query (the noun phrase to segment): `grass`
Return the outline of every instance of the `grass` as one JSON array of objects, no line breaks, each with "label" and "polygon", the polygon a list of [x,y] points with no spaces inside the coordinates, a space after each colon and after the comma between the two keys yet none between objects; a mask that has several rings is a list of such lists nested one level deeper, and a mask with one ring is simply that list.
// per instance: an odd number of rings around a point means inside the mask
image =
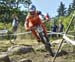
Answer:
[{"label": "grass", "polygon": [[[48,55],[49,53],[46,51],[42,50],[44,48],[41,48],[41,50],[38,50],[36,51],[36,55],[34,52],[30,52],[25,54],[21,54],[9,55],[9,57],[13,60],[15,61],[13,62],[18,62],[18,60],[25,59],[23,58],[28,59],[32,60],[32,62],[51,62],[53,59],[54,58]],[[69,53],[67,55],[63,55],[56,58],[56,62],[74,62],[75,60],[75,53],[73,51],[73,47],[67,44],[66,44],[62,47],[62,51],[63,50],[67,52]],[[26,40],[26,37],[22,39],[18,37],[15,42],[15,44],[22,45],[30,45],[34,46],[38,45],[39,46],[35,39],[29,38],[32,36],[28,37]],[[11,45],[9,40],[1,40],[0,43],[0,52],[4,52],[7,51],[7,50]],[[58,47],[55,45],[54,47],[57,49]]]}]

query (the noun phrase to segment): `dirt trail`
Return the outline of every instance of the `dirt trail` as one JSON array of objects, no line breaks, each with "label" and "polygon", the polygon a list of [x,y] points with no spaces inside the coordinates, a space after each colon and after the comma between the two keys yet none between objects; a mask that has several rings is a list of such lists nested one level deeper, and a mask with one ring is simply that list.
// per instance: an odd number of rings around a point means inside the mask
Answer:
[{"label": "dirt trail", "polygon": [[[36,54],[34,52],[30,52],[25,54],[15,54],[15,55],[11,55],[9,56],[11,60],[13,60],[14,62],[18,62],[18,60],[21,60],[21,59],[29,59],[32,60],[32,62],[52,62],[53,59],[53,57],[50,56],[49,53],[44,49],[43,45],[42,48],[36,50]],[[64,55],[63,54],[61,56],[59,56],[56,58],[56,62],[71,62],[74,61],[75,55],[71,53]],[[27,44],[35,46],[37,48],[37,46],[39,46],[38,43],[35,40],[32,40],[31,39],[30,40],[29,39],[27,40],[26,38],[25,40],[16,40],[16,42],[15,43],[20,45],[27,45]],[[8,47],[10,47],[12,45],[9,43],[10,41],[9,40],[5,40],[5,41],[0,41],[0,51],[6,51]],[[72,49],[70,46],[66,46],[67,48],[66,49],[67,50],[68,48],[71,48]],[[55,41],[56,42],[56,41]],[[41,44],[42,45],[42,44]],[[65,47],[64,47],[65,48]],[[65,50],[65,49],[64,49]]]}]

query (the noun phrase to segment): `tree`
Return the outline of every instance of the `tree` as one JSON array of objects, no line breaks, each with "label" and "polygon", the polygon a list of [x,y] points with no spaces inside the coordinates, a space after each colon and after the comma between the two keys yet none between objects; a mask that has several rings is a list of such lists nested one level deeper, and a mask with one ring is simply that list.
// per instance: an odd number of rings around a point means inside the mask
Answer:
[{"label": "tree", "polygon": [[23,4],[25,8],[28,8],[31,3],[32,3],[31,0],[21,0],[23,1],[22,5]]},{"label": "tree", "polygon": [[72,5],[69,5],[68,12],[67,10],[68,15],[70,15],[72,11]]},{"label": "tree", "polygon": [[[30,5],[31,4],[31,0],[0,0],[0,16],[3,15],[1,16],[5,15],[9,17],[7,18],[8,20],[7,21],[8,23],[11,22],[11,16],[14,12],[18,14],[19,17],[23,15],[24,18],[24,14],[23,13],[25,12],[20,11],[20,7],[19,6],[20,4],[28,6],[27,5],[27,4]],[[26,10],[25,13],[27,14]],[[20,16],[20,14],[21,14],[21,15]],[[26,15],[25,14],[25,16],[26,16]],[[1,19],[1,18],[0,17],[0,19]]]},{"label": "tree", "polygon": [[75,10],[75,0],[73,0],[72,6],[72,10]]},{"label": "tree", "polygon": [[58,16],[65,16],[66,12],[66,10],[64,9],[66,9],[64,4],[61,2],[57,12],[58,12]]}]

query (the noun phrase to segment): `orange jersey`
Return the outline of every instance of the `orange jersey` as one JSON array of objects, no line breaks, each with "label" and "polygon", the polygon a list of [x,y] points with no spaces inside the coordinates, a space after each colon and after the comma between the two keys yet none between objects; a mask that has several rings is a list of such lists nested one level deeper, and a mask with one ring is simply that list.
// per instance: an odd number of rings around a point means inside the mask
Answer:
[{"label": "orange jersey", "polygon": [[[32,28],[36,25],[41,25],[41,26],[43,29],[46,35],[47,35],[46,29],[41,20],[38,13],[36,12],[34,16],[28,15],[25,22],[25,29],[28,31],[30,31],[31,29]],[[35,30],[36,29],[32,29],[32,34],[34,35],[38,42],[40,39],[40,38],[37,34]]]},{"label": "orange jersey", "polygon": [[30,15],[27,16],[25,23],[25,30],[27,28],[31,29],[29,28],[36,26],[34,25],[38,25],[42,24],[41,19],[40,20],[38,13],[37,15],[37,11],[33,17]]}]

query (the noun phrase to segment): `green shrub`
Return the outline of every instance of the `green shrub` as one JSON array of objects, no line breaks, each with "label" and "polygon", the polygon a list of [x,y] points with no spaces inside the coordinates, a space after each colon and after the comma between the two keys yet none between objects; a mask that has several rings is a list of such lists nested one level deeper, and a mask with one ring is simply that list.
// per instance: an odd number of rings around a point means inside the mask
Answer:
[{"label": "green shrub", "polygon": [[0,21],[0,30],[4,29],[4,23],[1,23]]}]

